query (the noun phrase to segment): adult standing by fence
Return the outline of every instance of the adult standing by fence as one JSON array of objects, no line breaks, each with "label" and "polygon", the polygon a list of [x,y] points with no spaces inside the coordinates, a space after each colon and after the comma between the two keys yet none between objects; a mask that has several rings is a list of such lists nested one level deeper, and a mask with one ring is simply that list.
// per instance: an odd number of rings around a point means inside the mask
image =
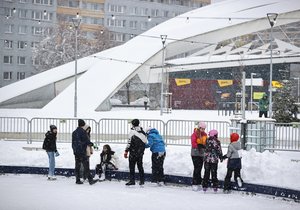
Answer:
[{"label": "adult standing by fence", "polygon": [[191,155],[194,167],[192,183],[193,187],[193,190],[198,190],[198,189],[202,183],[201,171],[202,171],[204,156],[207,134],[205,133],[206,125],[204,122],[199,122],[198,126],[194,129],[194,132],[191,137],[191,144],[192,146],[191,151]]},{"label": "adult standing by fence", "polygon": [[83,183],[80,179],[80,168],[81,164],[83,165],[85,177],[89,179],[88,180],[90,185],[94,184],[98,181],[97,180],[93,180],[93,178],[90,172],[88,158],[86,151],[88,145],[92,146],[94,144],[90,142],[87,132],[84,129],[85,124],[84,120],[80,119],[78,121],[78,126],[76,130],[72,132],[72,147],[75,158],[75,168],[76,184],[83,184]]},{"label": "adult standing by fence", "polygon": [[128,142],[125,150],[124,157],[128,159],[128,151],[129,153],[129,161],[130,177],[130,181],[126,184],[127,186],[131,185],[135,185],[135,165],[137,165],[139,172],[140,180],[139,185],[144,185],[144,180],[145,182],[144,176],[143,161],[143,157],[145,148],[145,144],[147,143],[146,133],[144,131],[139,125],[140,121],[138,119],[134,119],[131,123],[133,127],[131,129],[129,136]]},{"label": "adult standing by fence", "polygon": [[50,125],[50,131],[47,131],[46,135],[45,133],[45,137],[42,148],[45,150],[46,150],[49,160],[49,165],[48,180],[56,180],[55,173],[55,156],[58,156],[59,154],[57,151],[56,141],[57,139],[57,127],[54,125]]}]

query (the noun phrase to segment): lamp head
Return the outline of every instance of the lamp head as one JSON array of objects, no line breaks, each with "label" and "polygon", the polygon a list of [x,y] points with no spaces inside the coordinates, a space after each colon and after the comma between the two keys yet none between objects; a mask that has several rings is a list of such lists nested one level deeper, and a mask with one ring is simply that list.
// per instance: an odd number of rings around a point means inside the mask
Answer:
[{"label": "lamp head", "polygon": [[276,22],[278,15],[277,13],[267,13],[267,16],[271,27],[273,27],[276,23]]}]

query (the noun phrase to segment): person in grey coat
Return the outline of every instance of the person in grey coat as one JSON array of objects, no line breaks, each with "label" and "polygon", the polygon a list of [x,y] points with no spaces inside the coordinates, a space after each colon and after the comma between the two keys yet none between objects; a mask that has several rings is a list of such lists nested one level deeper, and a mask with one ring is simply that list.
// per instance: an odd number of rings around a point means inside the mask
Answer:
[{"label": "person in grey coat", "polygon": [[231,189],[231,179],[233,171],[234,173],[234,179],[236,183],[237,183],[239,187],[242,187],[243,181],[240,174],[241,167],[242,169],[241,159],[239,155],[238,151],[241,150],[241,144],[239,140],[238,142],[239,136],[237,133],[233,133],[230,135],[230,139],[231,143],[229,144],[227,154],[223,156],[223,159],[228,158],[227,168],[227,172],[224,183],[224,192],[226,193],[230,191]]}]

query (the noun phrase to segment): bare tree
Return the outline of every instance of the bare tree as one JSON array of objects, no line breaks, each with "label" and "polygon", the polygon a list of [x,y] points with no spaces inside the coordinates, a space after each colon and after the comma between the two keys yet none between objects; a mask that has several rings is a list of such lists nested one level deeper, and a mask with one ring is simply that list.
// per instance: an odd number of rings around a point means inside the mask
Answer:
[{"label": "bare tree", "polygon": [[[33,57],[36,71],[38,71],[34,73],[38,73],[58,66],[74,60],[75,58],[75,30],[70,27],[70,23],[61,21],[54,30],[52,34],[46,37],[39,43],[38,47],[33,50]],[[81,34],[79,29],[78,36],[78,59],[92,54],[109,48],[113,46],[111,41],[109,40],[109,36],[107,30],[100,30],[95,33],[95,39],[88,39]]]}]

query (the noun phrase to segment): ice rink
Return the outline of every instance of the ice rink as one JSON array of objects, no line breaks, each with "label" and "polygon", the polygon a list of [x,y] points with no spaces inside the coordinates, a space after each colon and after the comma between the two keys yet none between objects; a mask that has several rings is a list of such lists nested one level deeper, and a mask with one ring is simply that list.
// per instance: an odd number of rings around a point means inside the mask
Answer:
[{"label": "ice rink", "polygon": [[104,209],[108,210],[127,209],[137,209],[141,210],[150,209],[162,209],[179,210],[186,209],[191,210],[195,209],[224,210],[252,210],[256,209],[263,210],[277,210],[288,209],[286,210],[300,209],[300,204],[293,201],[285,201],[279,198],[275,199],[261,195],[252,196],[235,192],[231,194],[223,194],[221,190],[216,194],[210,191],[204,194],[203,191],[194,192],[190,187],[167,186],[159,187],[147,182],[143,188],[138,185],[131,187],[126,187],[124,181],[106,181],[97,183],[91,186],[87,183],[80,185],[76,185],[74,178],[58,177],[57,181],[47,181],[46,176],[38,175],[18,175],[6,174],[0,176],[0,210],[57,210],[64,209],[77,210]]}]

